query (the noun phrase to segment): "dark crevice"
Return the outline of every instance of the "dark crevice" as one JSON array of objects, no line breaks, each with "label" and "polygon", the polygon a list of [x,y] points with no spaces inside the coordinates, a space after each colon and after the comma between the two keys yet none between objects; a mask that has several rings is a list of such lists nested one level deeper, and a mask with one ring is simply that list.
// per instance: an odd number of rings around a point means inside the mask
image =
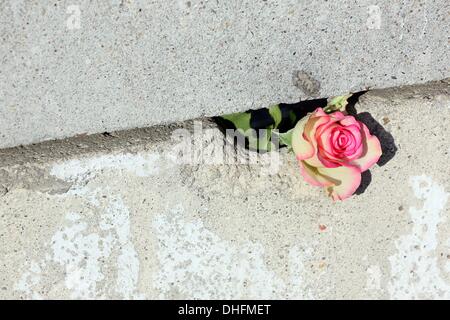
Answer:
[{"label": "dark crevice", "polygon": [[[279,132],[283,133],[293,128],[298,121],[309,113],[320,107],[324,108],[327,104],[327,98],[319,99],[303,101],[291,104],[282,103],[278,105],[281,113],[281,120],[279,124],[276,128]],[[275,121],[271,115],[268,108],[264,108],[260,109],[244,111],[250,115],[249,127],[253,129],[257,139],[264,138],[260,137],[260,130],[263,130],[263,134],[266,134],[264,130],[269,128],[275,124]],[[220,130],[225,134],[227,130],[233,130],[237,129],[234,123],[231,121],[222,117],[214,117],[213,120],[217,123]],[[234,141],[235,146],[239,145],[247,149],[261,153],[267,152],[267,150],[252,147],[249,143],[248,137],[244,137],[244,139],[239,139],[235,136]],[[272,140],[275,142],[276,136],[272,135]],[[237,131],[235,135],[240,135]],[[279,146],[284,148],[284,145]]]},{"label": "dark crevice", "polygon": [[356,111],[355,107],[361,96],[368,92],[367,89],[366,91],[362,91],[352,94],[352,96],[347,100],[348,104],[346,107],[346,111],[351,115],[356,115],[357,111]]},{"label": "dark crevice", "polygon": [[291,129],[295,124],[290,123],[289,118],[289,112],[291,111],[295,114],[297,119],[300,119],[304,117],[309,113],[320,107],[323,108],[327,105],[327,98],[322,98],[324,99],[320,99],[308,100],[299,102],[292,104],[287,104],[281,103],[280,108],[285,116],[284,116],[279,128],[279,132],[285,132]]},{"label": "dark crevice", "polygon": [[[279,104],[280,109],[282,116],[281,122],[277,129],[281,132],[285,132],[293,128],[296,124],[291,121],[291,112],[294,113],[297,119],[301,119],[302,118],[319,107],[325,107],[327,103],[327,99],[317,99],[304,101],[291,104],[287,104],[283,103]],[[265,129],[275,123],[269,112],[269,108],[263,108],[261,109],[245,111],[251,114],[250,125],[254,130]],[[232,122],[221,117],[213,117],[214,121],[218,124],[220,128],[224,133],[226,129],[237,129]]]}]

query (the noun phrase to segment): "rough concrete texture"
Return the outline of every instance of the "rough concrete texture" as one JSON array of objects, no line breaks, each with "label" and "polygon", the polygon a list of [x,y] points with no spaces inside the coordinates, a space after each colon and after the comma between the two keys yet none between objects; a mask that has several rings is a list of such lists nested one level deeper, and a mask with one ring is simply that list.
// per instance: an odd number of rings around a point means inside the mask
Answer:
[{"label": "rough concrete texture", "polygon": [[[188,142],[170,134],[178,128],[192,129],[192,123],[118,133],[108,136],[101,135],[1,151],[0,192],[0,298],[234,298],[309,298],[313,299],[450,298],[450,238],[449,209],[450,83],[445,81],[428,85],[368,92],[361,97],[355,107],[361,117],[381,139],[385,155],[371,171],[371,181],[361,193],[344,202],[333,203],[321,190],[307,185],[301,178],[293,155],[282,150],[278,174],[268,170],[268,154],[261,156],[256,164],[179,164],[180,148]],[[202,125],[211,129],[208,133],[191,138],[197,144],[203,141],[206,160],[211,148],[223,141],[222,133],[212,124],[206,122]],[[227,145],[225,153],[245,160],[246,152]]]},{"label": "rough concrete texture", "polygon": [[266,1],[235,0],[229,1],[182,0],[172,1],[123,0],[109,1],[33,1],[0,0],[0,148],[77,135],[140,127],[264,107],[279,102],[288,103],[314,97],[328,97],[368,89],[420,83],[449,77],[450,53],[448,45],[450,3],[446,0],[390,1],[385,0],[343,1],[270,0]]}]

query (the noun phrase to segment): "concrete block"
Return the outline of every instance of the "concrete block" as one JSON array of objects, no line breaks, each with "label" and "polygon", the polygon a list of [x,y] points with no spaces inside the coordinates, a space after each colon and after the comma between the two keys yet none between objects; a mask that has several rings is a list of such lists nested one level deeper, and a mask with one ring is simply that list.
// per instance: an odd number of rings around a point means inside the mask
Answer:
[{"label": "concrete block", "polygon": [[143,0],[89,1],[24,1],[8,0],[0,2],[0,148],[78,135],[148,126],[263,107],[280,102],[287,103],[317,97],[326,97],[373,88],[379,88],[439,80],[450,76],[448,41],[449,27],[448,0],[401,2],[383,0],[345,1],[305,1],[301,0],[269,1],[232,0],[228,1],[147,1]]}]

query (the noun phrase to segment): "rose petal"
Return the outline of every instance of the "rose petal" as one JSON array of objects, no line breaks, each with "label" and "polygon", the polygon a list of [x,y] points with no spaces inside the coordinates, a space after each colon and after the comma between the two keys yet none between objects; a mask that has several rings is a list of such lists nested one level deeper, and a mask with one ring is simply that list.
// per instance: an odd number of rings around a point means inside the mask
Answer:
[{"label": "rose petal", "polygon": [[337,120],[334,119],[328,116],[327,117],[326,116],[327,120],[326,122],[317,123],[317,124],[314,131],[314,135],[310,135],[313,136],[314,136],[316,140],[323,135],[326,131],[330,130],[330,128],[334,128],[337,124]]},{"label": "rose petal", "polygon": [[324,129],[319,137],[316,132],[317,146],[317,157],[319,161],[322,165],[316,165],[317,167],[321,167],[334,168],[342,165],[342,156],[339,156],[339,151],[333,146],[332,141],[333,132],[338,131],[336,130],[340,128],[340,124],[334,123],[330,124],[325,130]]},{"label": "rose petal", "polygon": [[318,108],[314,111],[313,116],[328,116],[328,114],[324,112],[325,111],[321,108]]},{"label": "rose petal", "polygon": [[334,112],[329,115],[334,119],[332,120],[339,121],[346,118],[346,115],[343,113],[339,111],[335,112]]},{"label": "rose petal", "polygon": [[343,200],[349,197],[356,191],[359,186],[361,182],[361,174],[359,169],[354,167],[346,167],[343,166],[335,168],[317,168],[319,174],[324,178],[329,181],[333,181],[333,185],[326,188],[334,200]]},{"label": "rose petal", "polygon": [[[329,158],[327,153],[322,151],[323,150],[319,150],[318,154],[317,152],[317,157],[320,162],[323,166],[320,167],[334,168],[342,165],[340,162],[341,160],[334,158],[336,157],[330,156],[329,155]],[[333,159],[333,161],[331,161],[328,159]]]},{"label": "rose petal", "polygon": [[324,113],[324,111],[320,108],[319,108],[310,116],[305,126],[305,138],[309,141],[313,142],[313,144],[315,140],[314,138],[319,127],[330,122],[331,118],[328,114]]},{"label": "rose petal", "polygon": [[304,134],[304,138],[313,145],[314,152],[312,157],[305,159],[311,166],[316,167],[322,167],[325,165],[317,158],[317,142],[315,138],[315,133],[318,127],[325,124],[329,122],[331,118],[326,114],[323,116],[316,116],[314,115],[321,112],[316,112],[311,115],[305,125]]},{"label": "rose petal", "polygon": [[342,124],[344,126],[357,125],[359,128],[359,123],[355,118],[355,117],[347,115],[341,121],[340,119],[340,124]]},{"label": "rose petal", "polygon": [[309,165],[304,161],[299,161],[300,169],[300,171],[305,180],[310,184],[315,186],[324,187],[332,186],[333,182],[327,179],[324,176],[320,175],[317,169]]},{"label": "rose petal", "polygon": [[362,156],[358,159],[352,160],[352,164],[358,166],[361,172],[366,171],[376,163],[382,155],[382,151],[380,143],[377,137],[370,134],[369,129],[363,124],[361,124],[364,137],[362,138],[365,143],[363,143],[363,149]]},{"label": "rose petal", "polygon": [[329,125],[324,129],[320,128],[320,132],[316,130],[315,136],[317,143],[318,146],[322,148],[326,151],[330,153],[332,153],[334,149],[331,139],[334,131],[340,125],[333,123]]},{"label": "rose petal", "polygon": [[[325,168],[337,167],[335,164],[350,166],[357,166],[351,163],[352,160],[360,158],[363,153],[363,147],[362,138],[363,134],[359,124],[357,125],[342,126],[339,122],[330,124],[326,129],[322,131],[321,135],[316,134],[318,149],[318,158]],[[341,136],[344,135],[349,143],[343,148],[336,147],[336,141],[337,137]]]},{"label": "rose petal", "polygon": [[318,157],[318,153],[316,151],[313,156],[310,158],[304,160],[305,162],[311,166],[316,167],[324,167],[324,164],[320,161]]},{"label": "rose petal", "polygon": [[350,126],[345,126],[344,130],[348,131],[345,133],[349,133],[352,134],[356,141],[358,145],[359,143],[360,145],[362,137],[361,126],[359,125],[348,125]]},{"label": "rose petal", "polygon": [[298,122],[295,127],[292,134],[292,147],[295,154],[298,160],[308,159],[314,155],[314,148],[311,142],[305,140],[303,134],[305,126],[309,118],[305,117]]}]

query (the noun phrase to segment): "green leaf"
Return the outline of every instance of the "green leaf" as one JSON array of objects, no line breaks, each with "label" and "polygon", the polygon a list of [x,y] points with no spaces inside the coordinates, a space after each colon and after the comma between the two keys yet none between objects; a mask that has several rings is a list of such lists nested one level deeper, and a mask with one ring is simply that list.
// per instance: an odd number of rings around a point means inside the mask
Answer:
[{"label": "green leaf", "polygon": [[248,139],[248,146],[250,150],[254,150],[259,152],[264,151],[264,152],[273,150],[272,149],[271,134],[271,130],[269,129],[267,130],[261,130],[260,133],[259,137],[254,134],[246,135]]},{"label": "green leaf", "polygon": [[289,147],[290,149],[292,146],[292,136],[294,128],[284,133],[279,133],[280,142],[285,145]]},{"label": "green leaf", "polygon": [[335,97],[330,100],[329,101],[327,105],[324,109],[325,112],[329,113],[337,111],[345,111],[345,107],[347,106],[348,102],[347,100],[352,96],[352,94],[348,94],[348,95],[339,96]]},{"label": "green leaf", "polygon": [[269,112],[272,117],[273,118],[275,123],[273,127],[274,128],[278,128],[278,127],[282,120],[282,115],[279,105],[274,105],[269,108]]},{"label": "green leaf", "polygon": [[247,135],[248,141],[248,148],[251,150],[259,150],[258,147],[258,138],[256,136],[252,135]]},{"label": "green leaf", "polygon": [[292,125],[295,125],[297,121],[297,117],[294,111],[291,110],[289,113],[289,118],[291,122]]},{"label": "green leaf", "polygon": [[272,149],[272,140],[271,142],[272,135],[272,131],[271,129],[267,129],[267,130],[260,131],[260,134],[258,144],[258,150],[263,151],[271,151]]},{"label": "green leaf", "polygon": [[236,113],[222,116],[222,118],[223,118],[230,121],[235,125],[236,129],[241,129],[244,131],[246,131],[251,128],[250,124],[251,114],[249,113],[243,112],[245,113]]}]

